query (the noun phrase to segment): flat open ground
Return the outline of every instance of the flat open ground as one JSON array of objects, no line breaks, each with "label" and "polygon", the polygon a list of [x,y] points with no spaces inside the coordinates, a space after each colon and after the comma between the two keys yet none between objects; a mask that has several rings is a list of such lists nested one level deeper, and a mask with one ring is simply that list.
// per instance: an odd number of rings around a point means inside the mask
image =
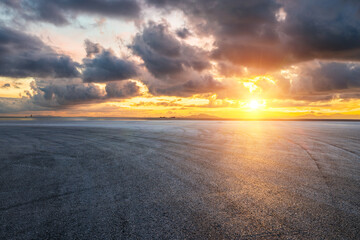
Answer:
[{"label": "flat open ground", "polygon": [[360,122],[280,122],[198,121],[0,121],[0,239],[212,239],[359,239],[360,233]]}]

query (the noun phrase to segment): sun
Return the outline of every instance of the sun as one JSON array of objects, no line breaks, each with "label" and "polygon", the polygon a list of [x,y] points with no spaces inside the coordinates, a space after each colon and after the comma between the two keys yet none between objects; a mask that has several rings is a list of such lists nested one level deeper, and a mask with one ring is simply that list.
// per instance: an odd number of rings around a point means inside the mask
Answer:
[{"label": "sun", "polygon": [[256,99],[252,99],[248,101],[245,106],[250,110],[253,111],[261,109],[264,109],[266,106],[266,100]]},{"label": "sun", "polygon": [[248,106],[250,106],[248,107],[254,110],[258,109],[261,105],[258,101],[259,100],[254,100],[256,99],[250,101]]}]

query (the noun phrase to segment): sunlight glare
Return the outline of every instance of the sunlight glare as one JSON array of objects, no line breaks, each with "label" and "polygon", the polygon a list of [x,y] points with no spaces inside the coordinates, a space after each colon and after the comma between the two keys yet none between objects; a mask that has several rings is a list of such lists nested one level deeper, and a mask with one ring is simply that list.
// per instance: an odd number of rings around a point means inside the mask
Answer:
[{"label": "sunlight glare", "polygon": [[255,99],[250,100],[247,104],[247,107],[252,110],[257,110],[261,108],[265,107],[266,103],[265,100],[259,101],[261,100]]},{"label": "sunlight glare", "polygon": [[249,102],[249,106],[251,109],[255,109],[254,110],[259,108],[260,106],[259,102],[256,100],[251,100],[250,104]]}]

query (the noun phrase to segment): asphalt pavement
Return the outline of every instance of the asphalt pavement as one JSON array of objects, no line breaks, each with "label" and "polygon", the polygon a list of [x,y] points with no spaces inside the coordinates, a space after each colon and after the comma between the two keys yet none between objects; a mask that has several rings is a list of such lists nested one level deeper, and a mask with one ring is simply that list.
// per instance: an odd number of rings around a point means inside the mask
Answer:
[{"label": "asphalt pavement", "polygon": [[162,121],[42,121],[38,122],[0,121],[0,239],[360,239],[360,122],[280,122],[202,121]]}]

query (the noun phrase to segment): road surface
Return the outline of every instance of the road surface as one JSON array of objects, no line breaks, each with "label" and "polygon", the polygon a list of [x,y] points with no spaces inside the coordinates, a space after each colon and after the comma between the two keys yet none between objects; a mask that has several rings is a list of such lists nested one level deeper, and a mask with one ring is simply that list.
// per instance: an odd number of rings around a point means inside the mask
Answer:
[{"label": "road surface", "polygon": [[0,121],[0,239],[359,239],[360,233],[360,122],[285,122],[205,121],[34,121]]}]

